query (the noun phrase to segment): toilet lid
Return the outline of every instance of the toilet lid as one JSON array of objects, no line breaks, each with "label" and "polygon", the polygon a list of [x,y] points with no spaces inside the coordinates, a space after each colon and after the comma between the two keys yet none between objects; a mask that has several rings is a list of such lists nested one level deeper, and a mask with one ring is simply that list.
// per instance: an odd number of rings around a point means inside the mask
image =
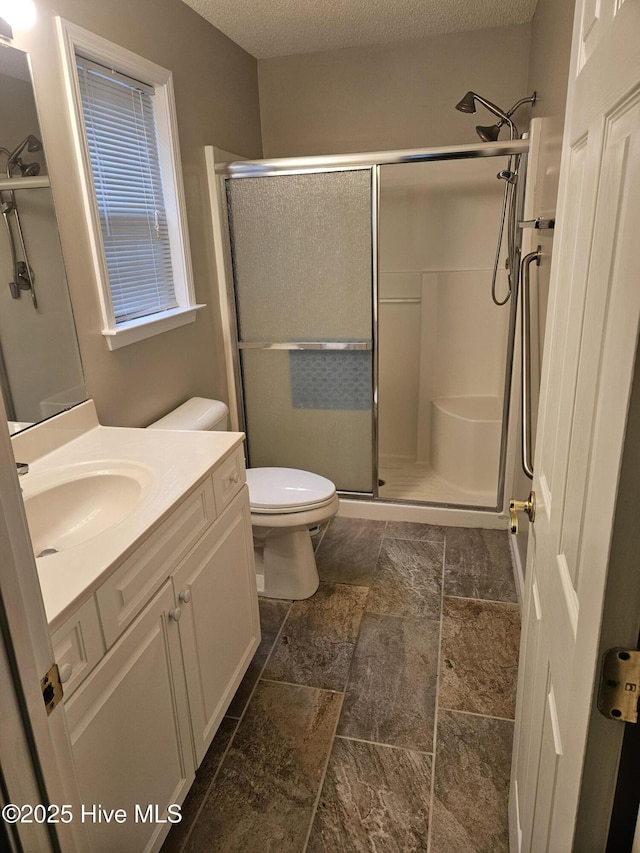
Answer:
[{"label": "toilet lid", "polygon": [[277,512],[296,511],[328,502],[335,493],[335,486],[331,481],[317,474],[296,469],[272,467],[252,468],[247,470],[247,480],[251,509],[264,512]]}]

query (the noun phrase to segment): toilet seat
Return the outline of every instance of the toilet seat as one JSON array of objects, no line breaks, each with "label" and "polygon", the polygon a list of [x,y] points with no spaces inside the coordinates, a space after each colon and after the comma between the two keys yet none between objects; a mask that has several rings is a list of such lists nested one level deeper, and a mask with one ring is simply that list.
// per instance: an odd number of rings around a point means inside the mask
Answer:
[{"label": "toilet seat", "polygon": [[334,484],[322,476],[309,472],[296,469],[272,467],[248,469],[246,474],[249,493],[251,513],[258,515],[300,513],[312,511],[330,506],[336,501],[336,493]]},{"label": "toilet seat", "polygon": [[[328,521],[339,511],[339,499],[334,484],[325,478],[310,472],[287,468],[250,468],[246,473],[249,496],[258,593],[268,597],[286,600],[306,599],[315,593],[320,584],[310,529]],[[149,427],[159,429],[206,430],[227,430],[229,409],[224,403],[201,398],[192,398],[183,405]]]}]

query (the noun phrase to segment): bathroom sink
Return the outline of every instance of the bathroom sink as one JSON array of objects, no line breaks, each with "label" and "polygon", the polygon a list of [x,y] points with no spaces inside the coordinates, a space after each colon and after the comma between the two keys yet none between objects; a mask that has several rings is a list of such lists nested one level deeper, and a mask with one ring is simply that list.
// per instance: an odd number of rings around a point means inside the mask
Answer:
[{"label": "bathroom sink", "polygon": [[27,519],[35,555],[38,557],[72,548],[110,529],[129,516],[141,505],[151,479],[151,472],[143,466],[129,464],[104,466],[94,463],[90,465],[70,466],[71,470],[63,469],[40,475],[28,475],[22,480]]}]

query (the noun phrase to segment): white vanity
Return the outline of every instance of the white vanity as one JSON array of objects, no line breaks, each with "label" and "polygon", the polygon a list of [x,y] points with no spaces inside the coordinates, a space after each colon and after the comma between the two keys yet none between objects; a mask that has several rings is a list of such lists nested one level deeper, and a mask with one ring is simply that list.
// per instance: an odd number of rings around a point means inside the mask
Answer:
[{"label": "white vanity", "polygon": [[[64,703],[83,803],[124,809],[128,818],[122,823],[87,820],[86,825],[95,851],[136,852],[158,850],[172,823],[167,823],[167,806],[181,802],[260,641],[259,621],[248,496],[241,433],[149,431],[100,427],[91,401],[53,420],[68,420],[60,429],[76,436],[62,445],[54,436],[51,451],[37,457],[33,448],[39,426],[13,439],[16,458],[30,463],[30,472],[21,478],[28,518],[34,529],[34,551],[57,550],[36,559],[55,653],[64,684]],[[50,499],[59,507],[49,530],[36,501]],[[90,493],[88,501],[75,497],[84,490]],[[83,516],[74,502],[90,508]]]}]

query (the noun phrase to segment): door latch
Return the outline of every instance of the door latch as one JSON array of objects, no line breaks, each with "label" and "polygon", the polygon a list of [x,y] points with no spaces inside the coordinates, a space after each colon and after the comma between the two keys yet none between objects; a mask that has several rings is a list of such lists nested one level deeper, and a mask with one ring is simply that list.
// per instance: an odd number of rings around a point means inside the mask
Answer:
[{"label": "door latch", "polygon": [[531,490],[528,500],[522,501],[511,499],[509,503],[510,525],[510,531],[513,535],[518,533],[518,512],[526,513],[531,523],[535,521],[535,509],[536,499],[535,492]]},{"label": "door latch", "polygon": [[43,698],[47,712],[48,716],[59,703],[63,697],[63,690],[58,668],[58,664],[54,664],[41,680],[41,687]]},{"label": "door latch", "polygon": [[634,723],[638,723],[638,704],[640,696],[640,650],[616,648],[605,651],[601,672],[598,700],[598,709],[606,718]]}]

